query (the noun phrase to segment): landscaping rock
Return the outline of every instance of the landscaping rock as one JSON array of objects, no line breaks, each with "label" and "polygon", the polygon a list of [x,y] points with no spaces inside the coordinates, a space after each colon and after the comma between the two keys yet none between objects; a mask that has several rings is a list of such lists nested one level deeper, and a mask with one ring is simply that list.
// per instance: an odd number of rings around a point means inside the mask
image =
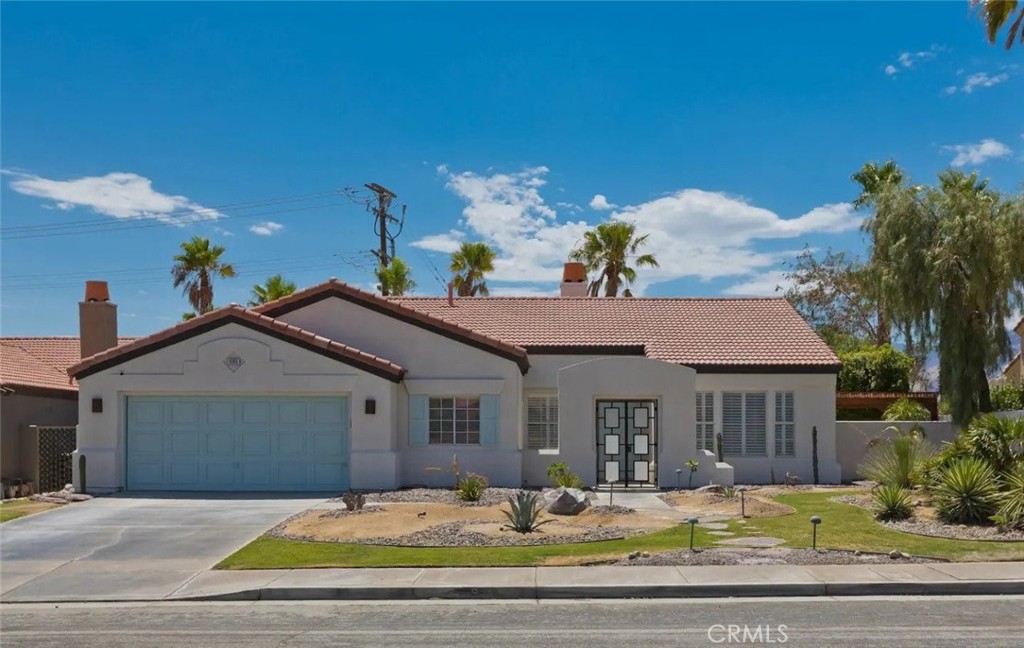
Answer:
[{"label": "landscaping rock", "polygon": [[890,559],[899,559],[901,556],[901,552],[895,549],[894,549],[890,551],[888,555]]},{"label": "landscaping rock", "polygon": [[787,472],[784,477],[784,485],[789,486],[796,486],[802,484],[802,480],[797,475],[793,475]]},{"label": "landscaping rock", "polygon": [[640,557],[643,558],[648,558],[650,557],[650,553],[646,551],[644,551],[640,553]]},{"label": "landscaping rock", "polygon": [[579,489],[560,487],[544,492],[543,497],[545,501],[545,508],[549,513],[557,515],[577,515],[588,507],[590,503],[585,492]]},{"label": "landscaping rock", "polygon": [[859,550],[855,550],[854,552],[854,556],[858,557],[862,555],[862,552]]},{"label": "landscaping rock", "polygon": [[628,560],[635,560],[640,557],[640,556],[639,552],[633,551],[628,554]]}]

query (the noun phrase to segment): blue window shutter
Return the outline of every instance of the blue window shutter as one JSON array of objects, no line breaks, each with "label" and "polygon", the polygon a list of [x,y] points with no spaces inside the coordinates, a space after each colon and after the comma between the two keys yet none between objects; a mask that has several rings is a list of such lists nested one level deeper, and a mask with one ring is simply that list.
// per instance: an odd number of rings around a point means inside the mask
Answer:
[{"label": "blue window shutter", "polygon": [[428,396],[424,395],[409,395],[409,446],[424,446],[428,445],[429,437]]},{"label": "blue window shutter", "polygon": [[480,440],[481,446],[490,447],[495,447],[499,445],[498,413],[499,405],[499,399],[498,395],[482,395],[480,398]]}]

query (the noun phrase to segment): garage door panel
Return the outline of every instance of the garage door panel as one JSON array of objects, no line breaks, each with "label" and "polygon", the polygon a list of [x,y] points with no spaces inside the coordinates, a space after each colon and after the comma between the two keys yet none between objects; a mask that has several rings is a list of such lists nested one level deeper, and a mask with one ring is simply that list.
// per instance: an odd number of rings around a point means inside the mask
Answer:
[{"label": "garage door panel", "polygon": [[236,491],[253,490],[343,490],[348,487],[348,440],[347,401],[342,397],[179,397],[161,397],[127,398],[127,485],[129,489],[154,490]]}]

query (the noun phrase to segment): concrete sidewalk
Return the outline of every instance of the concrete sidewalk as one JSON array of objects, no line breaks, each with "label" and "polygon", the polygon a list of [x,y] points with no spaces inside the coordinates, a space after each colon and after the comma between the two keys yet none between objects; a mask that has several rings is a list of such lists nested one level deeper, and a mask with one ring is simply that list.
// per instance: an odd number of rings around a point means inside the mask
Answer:
[{"label": "concrete sidewalk", "polygon": [[392,600],[481,598],[508,599],[625,598],[676,598],[699,597],[912,595],[1024,594],[1024,562],[1005,563],[959,563],[805,566],[779,565],[660,567],[603,566],[581,567],[469,568],[372,568],[206,571],[169,595],[145,599],[98,596],[5,597],[5,602],[155,600]]}]

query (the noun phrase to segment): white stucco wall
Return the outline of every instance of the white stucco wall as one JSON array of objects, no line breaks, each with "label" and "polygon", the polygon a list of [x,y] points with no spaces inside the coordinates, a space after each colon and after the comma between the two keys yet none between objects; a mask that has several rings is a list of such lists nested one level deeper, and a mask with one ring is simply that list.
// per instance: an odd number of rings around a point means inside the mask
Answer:
[{"label": "white stucco wall", "polygon": [[[723,460],[733,466],[735,483],[750,484],[770,483],[773,466],[777,483],[781,483],[786,472],[799,476],[804,483],[813,483],[811,432],[815,426],[818,432],[819,481],[823,483],[838,483],[842,474],[836,458],[835,387],[836,376],[832,374],[713,374],[703,373],[696,376],[696,391],[715,391],[714,426],[716,435],[722,432],[722,392],[766,392],[767,455],[758,457],[725,456]],[[774,395],[776,391],[794,391],[796,424],[795,457],[774,457]]]},{"label": "white stucco wall", "polygon": [[[400,454],[400,485],[452,485],[452,476],[447,470],[455,453],[463,470],[484,475],[493,485],[515,487],[522,484],[521,399],[524,378],[518,365],[513,361],[338,298],[329,298],[278,317],[282,320],[395,362],[407,370],[396,408],[396,447]],[[408,444],[408,393],[435,395],[477,395],[489,392],[499,396],[499,441],[497,447],[447,446],[414,447]]]},{"label": "white stucco wall", "polygon": [[[367,488],[391,488],[399,481],[398,471],[399,463],[394,440],[396,413],[397,385],[385,379],[239,325],[232,323],[84,378],[80,382],[78,452],[87,456],[88,489],[99,492],[121,489],[125,487],[125,435],[126,397],[130,395],[235,395],[244,394],[349,396],[350,404],[350,476],[352,485]],[[245,359],[245,364],[233,373],[222,361],[233,352]],[[365,415],[363,404],[366,398],[377,399],[377,415]],[[92,413],[90,403],[95,396],[103,399],[103,413]]]}]

